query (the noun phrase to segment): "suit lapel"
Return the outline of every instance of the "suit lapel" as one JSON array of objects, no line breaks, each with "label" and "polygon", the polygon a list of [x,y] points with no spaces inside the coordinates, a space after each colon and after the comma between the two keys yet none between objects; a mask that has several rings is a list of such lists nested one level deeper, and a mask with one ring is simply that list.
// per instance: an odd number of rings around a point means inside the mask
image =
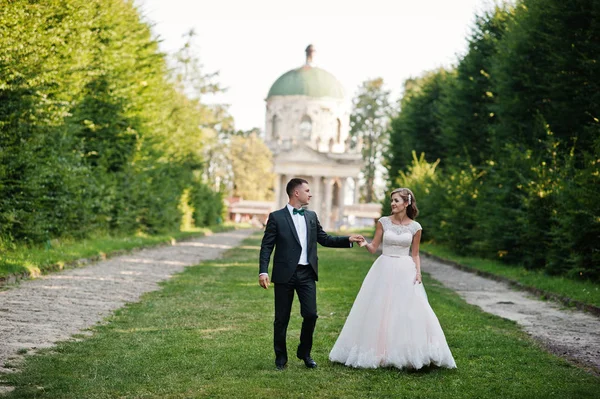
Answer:
[{"label": "suit lapel", "polygon": [[296,230],[294,222],[286,205],[282,210],[292,232],[292,233],[299,245],[301,243],[300,242],[297,231]]}]

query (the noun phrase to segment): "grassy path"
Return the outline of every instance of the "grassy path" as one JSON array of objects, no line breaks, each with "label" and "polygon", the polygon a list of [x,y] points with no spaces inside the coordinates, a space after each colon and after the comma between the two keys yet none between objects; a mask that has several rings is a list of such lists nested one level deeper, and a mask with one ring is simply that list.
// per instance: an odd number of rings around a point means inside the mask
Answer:
[{"label": "grassy path", "polygon": [[[334,250],[320,249],[319,315],[313,356],[320,366],[315,370],[307,370],[300,361],[292,361],[285,372],[274,372],[271,338],[272,328],[273,290],[264,291],[256,285],[259,234],[245,242],[245,247],[229,251],[223,259],[192,267],[163,284],[162,290],[146,294],[141,301],[121,309],[104,324],[93,329],[93,335],[78,342],[70,341],[27,359],[22,372],[3,376],[3,383],[17,388],[7,397],[14,398],[299,398],[467,398],[595,398],[600,384],[599,379],[542,350],[511,321],[483,313],[425,275],[425,285],[431,303],[439,318],[458,366],[456,370],[432,368],[415,372],[392,369],[356,370],[329,363],[327,354],[341,328],[362,280],[374,258],[362,249]],[[289,330],[289,348],[296,344],[300,326],[297,300]]]}]

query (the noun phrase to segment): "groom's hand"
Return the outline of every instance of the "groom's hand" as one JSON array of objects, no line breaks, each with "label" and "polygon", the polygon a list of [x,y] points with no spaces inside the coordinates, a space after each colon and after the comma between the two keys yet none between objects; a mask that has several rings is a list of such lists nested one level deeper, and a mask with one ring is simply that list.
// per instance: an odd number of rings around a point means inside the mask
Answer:
[{"label": "groom's hand", "polygon": [[264,274],[259,276],[259,285],[265,289],[269,289],[268,288],[270,284],[269,276],[266,274]]},{"label": "groom's hand", "polygon": [[363,236],[361,235],[352,235],[349,237],[349,241],[352,242],[361,242],[365,240]]}]

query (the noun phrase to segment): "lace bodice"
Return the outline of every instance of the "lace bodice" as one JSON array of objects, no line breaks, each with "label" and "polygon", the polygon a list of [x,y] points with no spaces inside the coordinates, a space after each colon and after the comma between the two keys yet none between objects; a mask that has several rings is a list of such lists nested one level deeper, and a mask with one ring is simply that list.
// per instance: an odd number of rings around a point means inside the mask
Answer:
[{"label": "lace bodice", "polygon": [[418,222],[414,221],[407,225],[400,225],[392,223],[389,217],[386,216],[379,219],[379,221],[382,225],[383,229],[382,251],[383,255],[398,257],[399,256],[408,256],[413,237],[422,227]]}]

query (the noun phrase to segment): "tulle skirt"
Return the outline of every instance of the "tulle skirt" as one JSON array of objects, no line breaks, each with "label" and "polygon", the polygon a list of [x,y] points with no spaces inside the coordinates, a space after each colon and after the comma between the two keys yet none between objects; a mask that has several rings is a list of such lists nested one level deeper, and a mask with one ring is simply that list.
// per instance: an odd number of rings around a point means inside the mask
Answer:
[{"label": "tulle skirt", "polygon": [[413,284],[417,272],[411,256],[393,257],[382,255],[375,262],[365,278],[344,326],[329,356],[331,361],[359,368],[372,368],[393,366],[401,369],[405,368],[418,369],[431,364],[442,367],[455,368],[455,363],[438,320],[429,303],[423,284]]}]

